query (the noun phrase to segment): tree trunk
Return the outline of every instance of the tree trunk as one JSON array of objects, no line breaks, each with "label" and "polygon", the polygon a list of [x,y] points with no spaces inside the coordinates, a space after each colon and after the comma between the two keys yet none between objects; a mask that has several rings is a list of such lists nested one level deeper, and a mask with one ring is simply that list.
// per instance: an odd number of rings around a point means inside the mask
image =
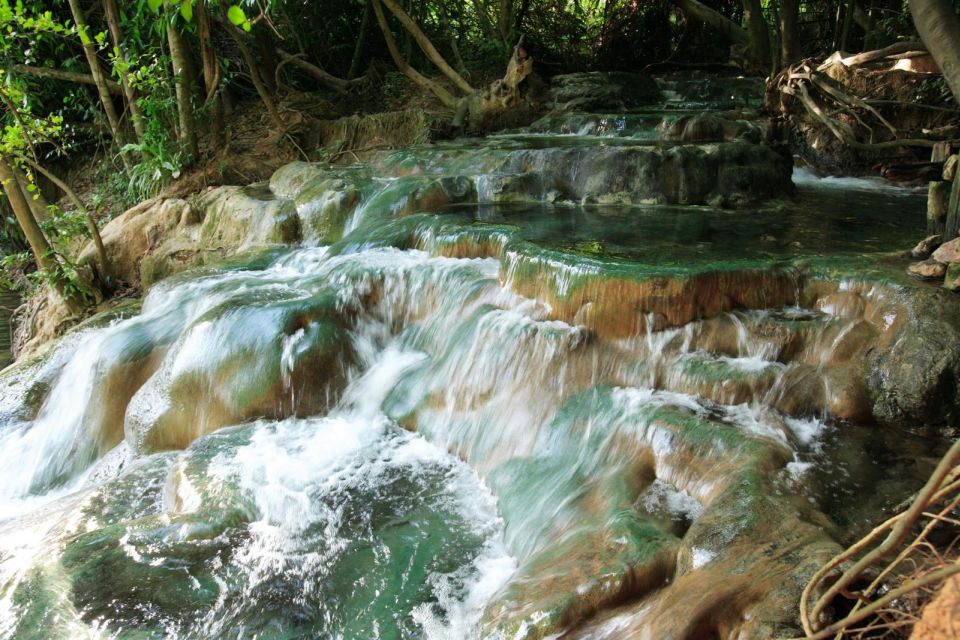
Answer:
[{"label": "tree trunk", "polygon": [[35,218],[29,205],[23,196],[18,185],[12,166],[6,158],[0,156],[0,185],[6,194],[18,223],[26,238],[38,266],[49,274],[53,274],[54,280],[54,286],[64,299],[70,309],[74,311],[78,310],[81,306],[76,296],[65,294],[64,282],[58,277],[60,266],[55,257],[52,249]]},{"label": "tree trunk", "polygon": [[259,74],[266,87],[271,94],[276,94],[278,88],[276,84],[276,73],[279,62],[279,58],[274,41],[266,31],[258,28],[254,33],[253,39],[255,55],[259,66]]},{"label": "tree trunk", "polygon": [[[43,67],[39,67],[22,64],[15,64],[11,66],[15,73],[31,75],[38,77],[64,81],[69,82],[93,85],[97,85],[96,79],[91,75]],[[123,91],[120,85],[113,81],[105,78],[104,84],[108,92],[113,95],[123,95]]]},{"label": "tree trunk", "polygon": [[179,141],[181,148],[187,150],[193,159],[198,158],[198,150],[197,135],[193,111],[193,80],[192,67],[187,48],[179,31],[167,20],[166,29],[174,76],[179,119]]},{"label": "tree trunk", "polygon": [[801,49],[798,31],[798,23],[800,0],[781,0],[780,13],[781,48],[781,62],[783,66],[788,66],[798,61],[801,56]]},{"label": "tree trunk", "polygon": [[43,196],[39,193],[39,189],[32,193],[28,187],[29,181],[23,172],[15,164],[11,164],[11,170],[18,185],[24,199],[30,207],[35,219],[39,221],[47,221],[51,218],[50,213],[49,204]]},{"label": "tree trunk", "polygon": [[359,72],[360,62],[366,43],[367,32],[369,31],[369,25],[371,13],[371,0],[365,0],[364,5],[364,9],[357,41],[353,54],[347,76],[347,80],[351,80],[357,76]]},{"label": "tree trunk", "polygon": [[[121,85],[131,116],[133,126],[138,142],[142,142],[145,131],[144,120],[137,101],[137,92],[130,84],[128,70],[122,69],[120,75]],[[103,0],[107,23],[113,43],[124,66],[129,63],[123,43],[122,34],[120,27],[120,18],[116,0]]]},{"label": "tree trunk", "polygon": [[844,8],[844,14],[842,31],[840,41],[840,50],[845,51],[849,50],[849,44],[850,32],[853,21],[854,7],[854,0],[848,0]]},{"label": "tree trunk", "polygon": [[911,14],[920,37],[940,69],[956,101],[960,102],[960,19],[954,12],[952,3],[948,0],[908,0]]},{"label": "tree trunk", "polygon": [[23,159],[35,170],[43,174],[61,190],[80,212],[84,214],[88,231],[94,243],[99,265],[102,282],[108,286],[112,285],[112,271],[111,264],[96,222],[90,212],[76,193],[67,183],[38,163],[28,158]]},{"label": "tree trunk", "polygon": [[732,43],[749,46],[751,41],[750,34],[738,24],[697,0],[670,0],[673,4],[682,10],[687,16],[705,23],[716,30]]},{"label": "tree trunk", "polygon": [[414,38],[421,49],[425,53],[432,63],[436,65],[446,77],[452,81],[466,95],[474,94],[474,90],[445,60],[415,22],[410,18],[394,0],[380,0],[397,18],[401,24]]},{"label": "tree trunk", "polygon": [[453,28],[447,11],[445,5],[441,4],[439,11],[442,26],[444,31],[449,35],[451,51],[453,55],[454,61],[457,66],[457,71],[462,75],[466,75],[468,71],[460,53],[458,42],[458,33]]},{"label": "tree trunk", "polygon": [[219,93],[221,78],[221,73],[216,52],[212,45],[212,32],[210,18],[205,6],[205,2],[197,2],[194,14],[196,18],[205,93],[204,104],[210,109],[211,135],[216,144],[219,144],[223,137],[224,127],[224,105],[223,96]]},{"label": "tree trunk", "polygon": [[[83,50],[109,124],[114,141],[122,147],[124,142],[121,125],[101,68],[93,41],[90,37],[83,12],[79,5],[79,0],[68,0],[71,12],[77,27]],[[131,169],[130,162],[125,153],[121,151],[120,156],[127,170]]]},{"label": "tree trunk", "polygon": [[749,48],[751,57],[756,64],[765,69],[769,70],[771,60],[769,28],[764,17],[760,0],[743,0],[743,4],[749,39]]},{"label": "tree trunk", "polygon": [[422,75],[410,66],[400,54],[388,24],[379,0],[371,0],[377,20],[392,58],[400,71],[402,72],[416,84],[432,93],[447,107],[453,109],[457,107],[458,100],[440,85]]},{"label": "tree trunk", "polygon": [[512,46],[516,37],[516,33],[514,29],[515,10],[514,5],[514,0],[500,0],[500,4],[498,14],[498,29],[500,37],[504,47],[508,48]]},{"label": "tree trunk", "polygon": [[951,182],[951,190],[948,202],[943,240],[945,242],[957,237],[960,235],[960,176],[958,176]]},{"label": "tree trunk", "polygon": [[927,235],[943,235],[945,230],[945,221],[949,203],[952,183],[944,181],[929,182],[928,193],[927,220]]},{"label": "tree trunk", "polygon": [[253,83],[253,87],[257,90],[257,94],[269,114],[278,133],[282,132],[284,127],[279,111],[261,77],[256,58],[244,39],[244,34],[237,26],[233,24],[227,16],[228,5],[224,0],[220,0],[220,8],[223,13],[223,24],[240,51],[240,55],[250,74],[250,79]]}]

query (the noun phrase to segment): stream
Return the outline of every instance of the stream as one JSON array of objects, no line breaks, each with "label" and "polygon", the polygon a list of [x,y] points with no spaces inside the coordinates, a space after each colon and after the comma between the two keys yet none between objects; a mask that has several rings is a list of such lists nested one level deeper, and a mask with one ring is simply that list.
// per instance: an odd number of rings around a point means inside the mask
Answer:
[{"label": "stream", "polygon": [[[797,633],[796,601],[810,573],[923,483],[944,445],[938,436],[881,418],[863,368],[877,345],[895,344],[912,286],[890,255],[909,246],[925,223],[925,193],[862,179],[822,179],[795,168],[796,194],[734,208],[678,202],[628,202],[563,196],[594,178],[575,169],[591,154],[624,153],[656,142],[656,126],[680,112],[668,105],[624,120],[584,113],[544,120],[529,130],[379,154],[363,166],[298,166],[244,192],[252,201],[292,201],[302,221],[302,244],[261,248],[157,282],[139,302],[91,319],[43,351],[0,373],[0,638],[54,638],[772,638]],[[529,170],[558,150],[572,163],[565,188]]]}]

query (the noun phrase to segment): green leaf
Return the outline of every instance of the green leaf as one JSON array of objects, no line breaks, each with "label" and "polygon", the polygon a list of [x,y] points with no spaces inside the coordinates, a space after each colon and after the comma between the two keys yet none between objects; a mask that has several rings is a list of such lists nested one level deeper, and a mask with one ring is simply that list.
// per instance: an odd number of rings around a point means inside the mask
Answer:
[{"label": "green leaf", "polygon": [[150,9],[157,12],[162,4],[163,0],[147,0],[147,3]]},{"label": "green leaf", "polygon": [[244,21],[242,25],[242,29],[246,32],[250,32],[252,27],[251,23],[248,21]]},{"label": "green leaf", "polygon": [[193,16],[192,0],[183,0],[180,5],[180,12],[183,17],[186,21],[191,21]]},{"label": "green leaf", "polygon": [[239,26],[247,21],[244,11],[238,5],[233,5],[228,8],[227,14],[228,20],[233,24]]}]

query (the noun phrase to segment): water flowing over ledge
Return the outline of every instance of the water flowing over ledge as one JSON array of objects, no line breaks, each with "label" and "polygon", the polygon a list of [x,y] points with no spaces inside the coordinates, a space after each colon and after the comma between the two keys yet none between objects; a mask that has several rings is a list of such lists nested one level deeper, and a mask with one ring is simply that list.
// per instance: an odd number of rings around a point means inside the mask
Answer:
[{"label": "water flowing over ledge", "polygon": [[[150,289],[139,307],[88,322],[0,375],[0,634],[15,637],[345,637],[621,638],[782,637],[796,632],[796,599],[809,574],[880,513],[920,485],[940,446],[934,430],[958,411],[960,305],[940,291],[907,283],[888,264],[907,227],[900,203],[884,207],[874,191],[802,180],[797,200],[756,204],[736,182],[714,204],[746,206],[735,211],[702,206],[724,179],[724,163],[774,152],[751,143],[598,149],[594,140],[543,147],[507,137],[495,144],[433,147],[385,155],[362,167],[325,167],[296,163],[278,171],[268,185],[213,190],[195,201],[152,201],[104,229],[105,242]],[[856,244],[824,232],[831,229],[864,229]],[[690,173],[663,173],[670,158],[684,158]],[[830,206],[813,224],[804,212]]]}]

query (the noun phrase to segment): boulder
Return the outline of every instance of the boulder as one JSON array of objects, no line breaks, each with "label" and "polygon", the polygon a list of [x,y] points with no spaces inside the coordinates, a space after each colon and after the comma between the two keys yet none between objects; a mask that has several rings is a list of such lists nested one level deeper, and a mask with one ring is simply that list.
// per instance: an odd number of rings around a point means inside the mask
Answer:
[{"label": "boulder", "polygon": [[921,260],[926,260],[942,243],[942,236],[939,234],[934,234],[928,236],[919,242],[911,251],[911,256],[916,259]]},{"label": "boulder", "polygon": [[934,259],[928,259],[923,261],[911,264],[908,268],[908,273],[918,278],[929,280],[939,280],[943,278],[947,269],[946,265]]},{"label": "boulder", "polygon": [[888,340],[878,340],[877,347],[866,356],[867,385],[874,415],[880,423],[915,428],[946,425],[960,417],[960,397],[957,393],[960,382],[960,300],[944,289],[925,288],[912,288],[894,294],[885,306],[883,317],[889,319]]},{"label": "boulder", "polygon": [[[135,392],[125,412],[124,427],[127,441],[136,452],[151,452],[184,448],[201,436],[225,426],[260,418],[278,419],[294,415],[313,415],[327,410],[345,384],[345,373],[352,357],[351,342],[346,331],[348,316],[338,310],[336,294],[322,291],[313,297],[265,303],[256,297],[231,300],[201,316],[173,343],[156,372]],[[262,331],[246,331],[243,327],[258,326]]]},{"label": "boulder", "polygon": [[932,253],[932,258],[937,261],[946,264],[960,262],[960,238],[956,238],[943,244]]},{"label": "boulder", "polygon": [[661,99],[661,92],[655,79],[650,75],[619,72],[584,72],[553,76],[549,93],[550,100],[556,109],[568,111],[616,111],[655,103]]}]

